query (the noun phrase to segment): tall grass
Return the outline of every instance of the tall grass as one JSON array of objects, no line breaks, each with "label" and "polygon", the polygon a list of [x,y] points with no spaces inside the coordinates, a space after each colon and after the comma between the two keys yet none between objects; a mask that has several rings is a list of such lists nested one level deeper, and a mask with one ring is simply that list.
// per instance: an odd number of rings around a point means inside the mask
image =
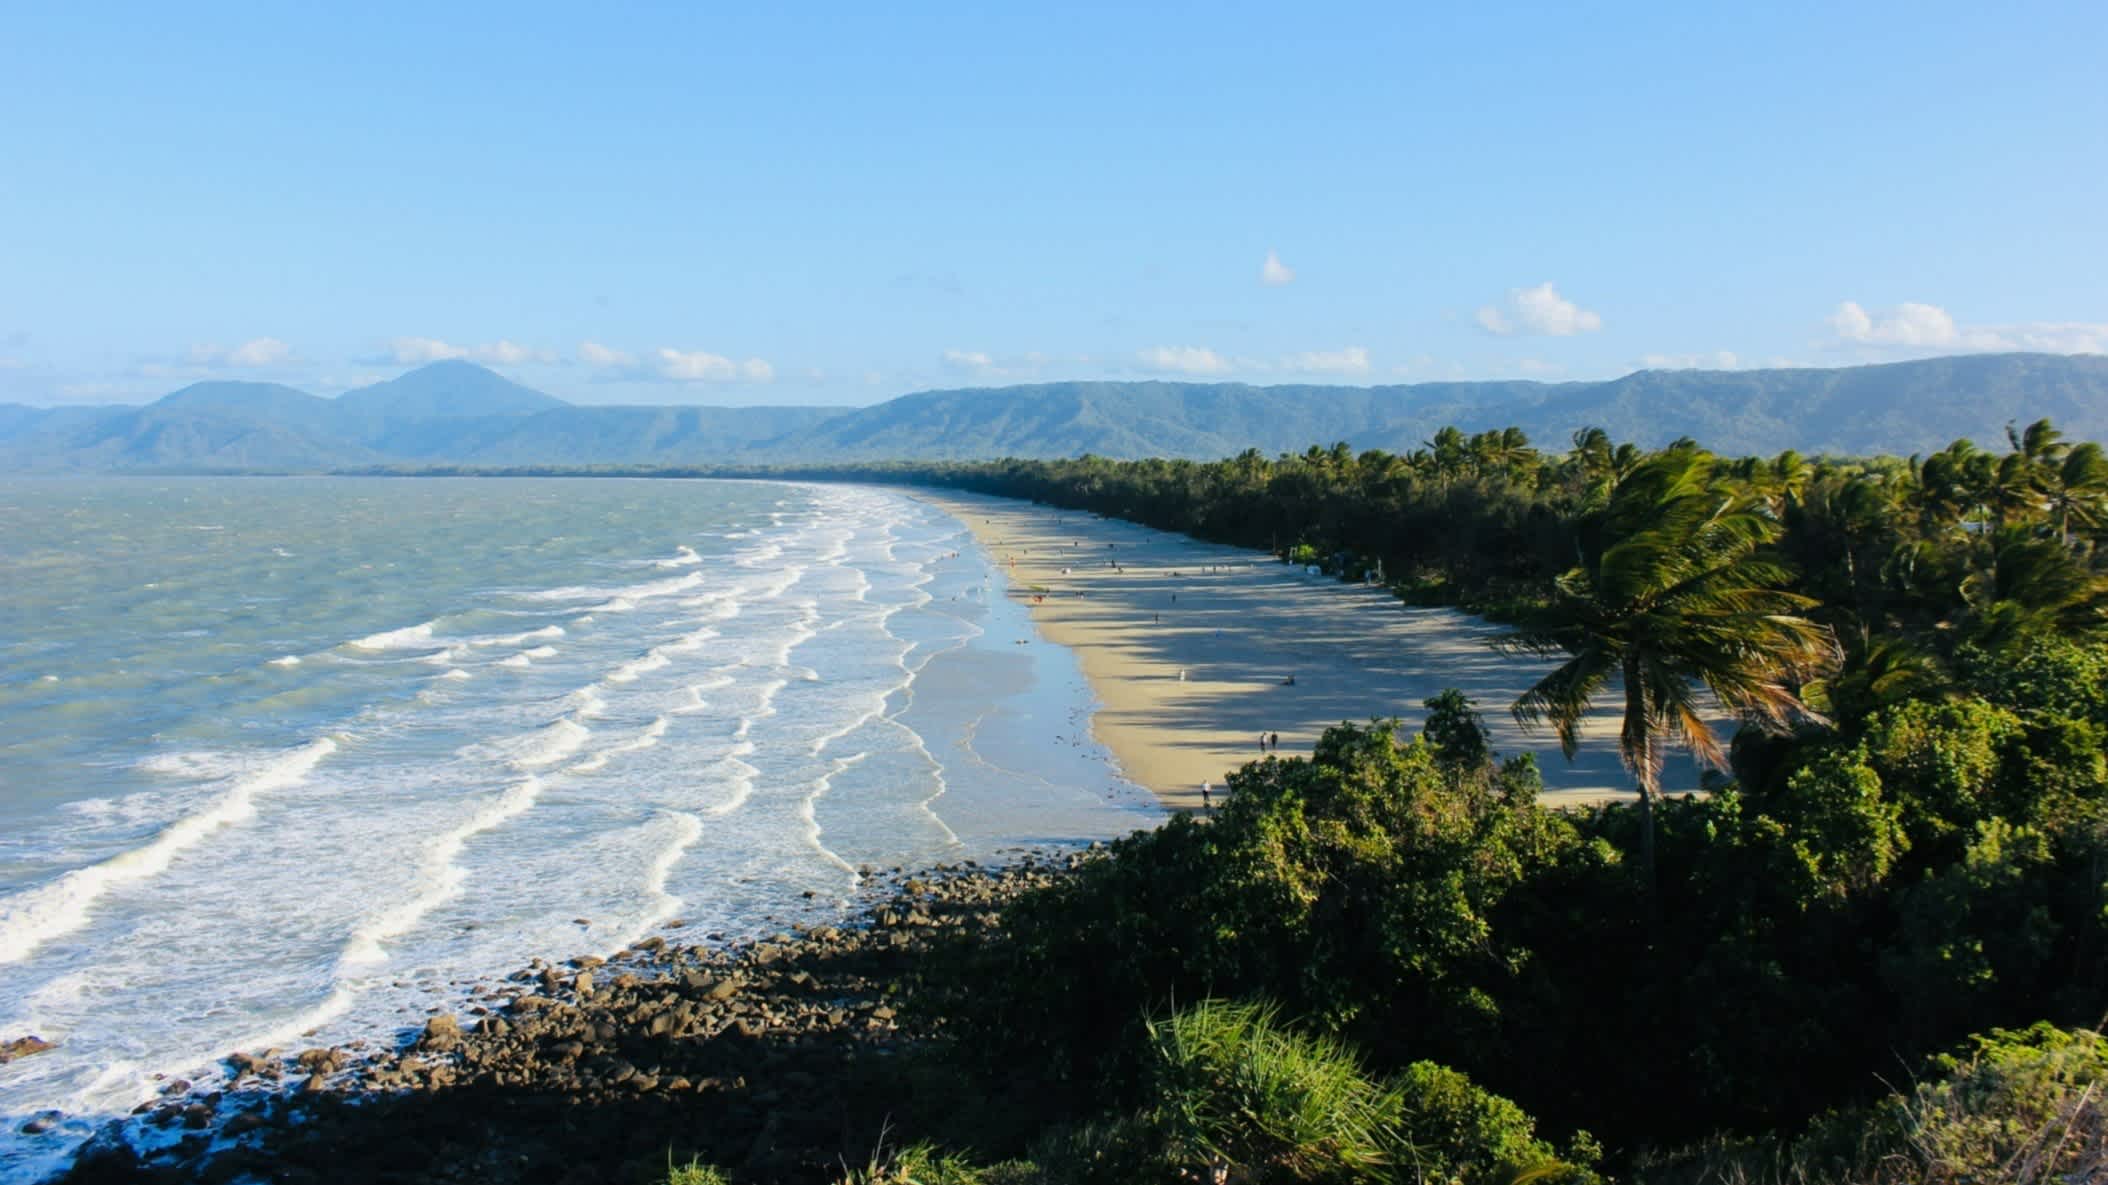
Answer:
[{"label": "tall grass", "polygon": [[1274,1010],[1267,1005],[1208,1001],[1152,1023],[1149,1030],[1158,1058],[1159,1115],[1172,1159],[1189,1163],[1200,1162],[1264,1179],[1303,1181],[1349,1180],[1387,1182],[1401,1179],[1400,1162],[1412,1160],[1400,1137],[1403,1098],[1398,1088],[1364,1074],[1353,1052],[1334,1039],[1296,1034],[1278,1024]]}]

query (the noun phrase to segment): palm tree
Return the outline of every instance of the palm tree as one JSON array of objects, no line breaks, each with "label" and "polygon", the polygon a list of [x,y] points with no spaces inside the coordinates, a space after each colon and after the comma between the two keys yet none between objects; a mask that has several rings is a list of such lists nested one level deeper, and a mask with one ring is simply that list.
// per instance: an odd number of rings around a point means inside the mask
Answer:
[{"label": "palm tree", "polygon": [[1796,719],[1821,720],[1797,695],[1795,685],[1832,665],[1837,648],[1829,631],[1799,615],[1817,602],[1787,590],[1788,570],[1759,553],[1780,529],[1751,497],[1731,493],[1715,475],[1713,457],[1696,448],[1679,446],[1644,459],[1619,482],[1605,511],[1601,549],[1558,581],[1558,599],[1539,624],[1516,631],[1498,643],[1511,652],[1565,655],[1567,660],[1518,698],[1511,711],[1525,729],[1552,724],[1569,759],[1575,753],[1582,721],[1592,704],[1616,686],[1624,707],[1619,749],[1640,790],[1643,870],[1650,897],[1655,889],[1654,817],[1664,756],[1678,744],[1714,768],[1725,768],[1727,754],[1706,720],[1703,687],[1718,704],[1761,726],[1780,730]]},{"label": "palm tree", "polygon": [[2069,545],[2074,521],[2085,530],[2099,530],[2108,518],[2108,456],[2099,444],[2088,442],[2072,448],[2057,468],[2057,475],[2048,492],[2049,509],[2057,520],[2060,537]]}]

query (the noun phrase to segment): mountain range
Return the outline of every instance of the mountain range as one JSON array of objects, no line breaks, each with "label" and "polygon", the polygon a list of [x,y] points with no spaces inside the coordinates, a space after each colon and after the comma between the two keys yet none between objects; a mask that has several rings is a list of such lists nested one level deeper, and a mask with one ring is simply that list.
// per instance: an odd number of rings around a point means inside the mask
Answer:
[{"label": "mountain range", "polygon": [[2073,439],[2108,439],[2108,356],[2004,354],[1946,357],[1869,366],[1726,371],[1648,370],[1601,382],[1450,382],[1366,387],[1160,382],[1075,382],[919,392],[863,408],[573,405],[465,361],[440,362],[328,399],[269,382],[195,383],[145,406],[35,407],[0,402],[0,473],[295,471],[422,467],[757,466],[879,461],[1075,456],[1220,458],[1253,448],[1269,455],[1345,440],[1358,449],[1410,450],[1447,424],[1471,432],[1518,425],[1540,446],[1559,449],[1578,427],[1603,427],[1615,438],[1653,447],[1686,435],[1726,454],[1928,452],[1962,436],[1992,444],[2008,424],[2050,417]]}]

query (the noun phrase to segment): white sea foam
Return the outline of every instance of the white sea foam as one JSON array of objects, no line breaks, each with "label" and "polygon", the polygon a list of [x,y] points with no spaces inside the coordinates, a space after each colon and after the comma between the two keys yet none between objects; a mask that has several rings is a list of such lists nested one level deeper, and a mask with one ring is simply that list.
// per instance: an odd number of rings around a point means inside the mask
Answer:
[{"label": "white sea foam", "polygon": [[468,672],[459,668],[449,670],[437,678],[449,681],[466,681],[472,677]]},{"label": "white sea foam", "polygon": [[681,898],[668,891],[668,882],[674,868],[703,835],[704,829],[701,819],[691,813],[675,811],[668,814],[673,823],[672,833],[665,847],[656,854],[646,869],[644,891],[655,903],[636,931],[625,939],[624,946],[637,941],[649,927],[674,915],[682,904]]},{"label": "white sea foam", "polygon": [[755,751],[755,746],[750,741],[740,740],[720,763],[730,771],[732,791],[727,800],[707,809],[705,814],[715,817],[728,815],[746,803],[752,796],[755,782],[761,770],[743,759]]},{"label": "white sea foam", "polygon": [[[530,776],[487,801],[463,823],[429,843],[421,863],[420,891],[404,902],[383,911],[355,927],[344,948],[340,962],[347,965],[369,964],[384,961],[387,955],[384,944],[409,932],[428,912],[458,892],[468,873],[454,862],[471,837],[494,828],[531,808],[542,790],[541,778]],[[580,736],[568,752],[584,739]],[[560,720],[552,729],[569,722]],[[550,759],[561,760],[562,752]]]},{"label": "white sea foam", "polygon": [[552,589],[513,593],[517,599],[538,602],[562,602],[616,599],[635,601],[673,595],[698,586],[705,578],[702,573],[691,571],[680,576],[625,586],[566,586]]},{"label": "white sea foam", "polygon": [[557,651],[554,647],[544,646],[539,646],[520,652],[526,657],[533,659],[542,659],[555,656]]},{"label": "white sea foam", "polygon": [[532,660],[523,654],[516,654],[498,661],[495,665],[501,667],[518,669],[532,666]]},{"label": "white sea foam", "polygon": [[350,647],[371,651],[387,651],[422,647],[431,643],[434,635],[434,622],[427,622],[416,625],[374,634],[349,642]]},{"label": "white sea foam", "polygon": [[688,545],[679,545],[674,556],[653,561],[657,568],[673,569],[700,564],[704,559]]},{"label": "white sea foam", "polygon": [[173,822],[147,844],[95,864],[66,873],[54,881],[0,900],[0,964],[19,961],[48,939],[68,933],[86,923],[97,900],[113,888],[152,877],[165,870],[178,854],[225,826],[252,818],[257,796],[298,783],[339,746],[333,738],[323,738],[281,754],[250,775],[239,779],[222,795],[198,811]]},{"label": "white sea foam", "polygon": [[606,701],[596,686],[588,685],[572,692],[566,697],[564,702],[574,716],[581,718],[591,718],[600,715],[606,708]]},{"label": "white sea foam", "polygon": [[650,748],[658,744],[665,734],[670,724],[669,718],[663,715],[656,718],[635,738],[612,746],[606,751],[610,753],[620,753],[636,751]]},{"label": "white sea foam", "polygon": [[480,647],[515,646],[534,641],[543,641],[565,636],[566,630],[561,625],[551,625],[520,633],[475,637],[467,640],[468,645]]},{"label": "white sea foam", "polygon": [[293,667],[301,664],[302,660],[298,655],[287,655],[267,661],[267,665],[278,667]]},{"label": "white sea foam", "polygon": [[532,732],[495,743],[491,748],[497,755],[522,769],[535,769],[558,762],[578,751],[593,734],[591,730],[569,718],[560,718],[550,724]]},{"label": "white sea foam", "polygon": [[608,682],[622,684],[634,682],[642,675],[668,666],[671,660],[663,653],[655,649],[642,656],[621,665],[606,676]]}]

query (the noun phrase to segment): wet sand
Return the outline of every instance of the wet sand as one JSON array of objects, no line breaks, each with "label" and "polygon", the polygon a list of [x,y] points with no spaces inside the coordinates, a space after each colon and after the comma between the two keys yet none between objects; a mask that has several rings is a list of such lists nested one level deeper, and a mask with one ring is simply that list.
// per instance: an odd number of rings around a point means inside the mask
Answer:
[{"label": "wet sand", "polygon": [[[1536,752],[1550,805],[1582,805],[1629,796],[1633,784],[1617,758],[1617,711],[1606,702],[1588,721],[1581,750],[1568,763],[1550,731],[1527,735],[1508,712],[1515,698],[1554,663],[1500,655],[1485,644],[1503,628],[1452,609],[1405,607],[1381,587],[1346,584],[1281,563],[1265,553],[1227,547],[1078,512],[968,494],[917,490],[912,495],[959,516],[1008,580],[1007,595],[1029,605],[1035,626],[1047,640],[1073,649],[1101,704],[1092,727],[1130,778],[1176,809],[1200,807],[1203,780],[1219,787],[1226,773],[1261,757],[1260,733],[1279,733],[1282,755],[1306,755],[1323,730],[1342,721],[1396,715],[1416,730],[1425,717],[1422,701],[1454,686],[1475,700],[1499,753]],[[1696,789],[1700,771],[1680,756],[1664,772],[1666,789]]]}]

